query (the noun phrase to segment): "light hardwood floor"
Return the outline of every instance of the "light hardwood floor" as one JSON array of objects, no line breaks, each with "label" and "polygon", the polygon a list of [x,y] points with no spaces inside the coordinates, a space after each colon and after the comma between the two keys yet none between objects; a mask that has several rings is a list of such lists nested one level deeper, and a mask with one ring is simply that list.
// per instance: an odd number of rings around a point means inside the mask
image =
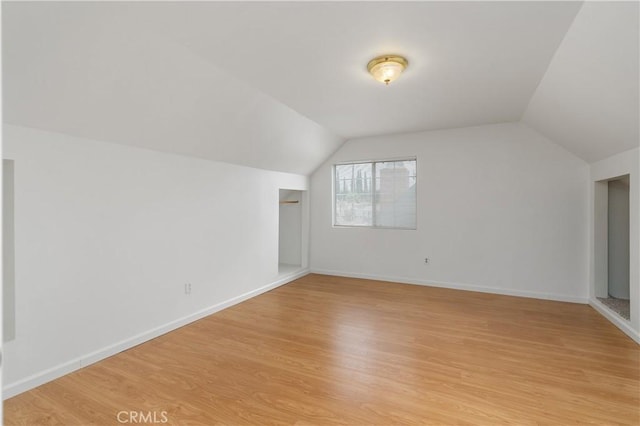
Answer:
[{"label": "light hardwood floor", "polygon": [[588,306],[583,305],[318,275],[308,276],[8,400],[5,404],[5,424],[117,424],[118,411],[155,412],[159,422],[164,410],[169,424],[318,424],[388,425],[393,424],[524,424],[640,424],[640,347]]}]

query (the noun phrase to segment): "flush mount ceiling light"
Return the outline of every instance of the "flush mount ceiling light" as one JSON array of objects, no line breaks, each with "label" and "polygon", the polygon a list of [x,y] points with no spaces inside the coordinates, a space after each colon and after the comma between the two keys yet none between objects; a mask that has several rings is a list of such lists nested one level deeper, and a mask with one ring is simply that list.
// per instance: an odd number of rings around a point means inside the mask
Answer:
[{"label": "flush mount ceiling light", "polygon": [[370,61],[367,66],[368,71],[376,80],[384,83],[387,85],[391,82],[397,79],[402,72],[408,65],[408,61],[403,57],[395,55],[384,55],[375,58]]}]

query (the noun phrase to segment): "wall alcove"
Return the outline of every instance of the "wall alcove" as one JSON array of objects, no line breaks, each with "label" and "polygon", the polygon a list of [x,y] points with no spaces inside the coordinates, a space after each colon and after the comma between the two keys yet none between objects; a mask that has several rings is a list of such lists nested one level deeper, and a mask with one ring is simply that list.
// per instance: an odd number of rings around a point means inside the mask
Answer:
[{"label": "wall alcove", "polygon": [[303,231],[304,191],[296,190],[280,189],[279,194],[279,237],[278,260],[278,273],[282,276],[297,272],[307,266],[304,260],[303,247]]}]

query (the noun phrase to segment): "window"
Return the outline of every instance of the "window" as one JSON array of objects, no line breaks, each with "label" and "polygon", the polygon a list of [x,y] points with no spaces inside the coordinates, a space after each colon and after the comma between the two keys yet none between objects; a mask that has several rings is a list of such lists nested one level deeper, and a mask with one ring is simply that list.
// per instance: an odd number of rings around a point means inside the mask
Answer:
[{"label": "window", "polygon": [[415,159],[397,160],[336,164],[334,168],[334,226],[353,226],[410,229],[416,229],[416,197],[417,169],[416,158]]}]

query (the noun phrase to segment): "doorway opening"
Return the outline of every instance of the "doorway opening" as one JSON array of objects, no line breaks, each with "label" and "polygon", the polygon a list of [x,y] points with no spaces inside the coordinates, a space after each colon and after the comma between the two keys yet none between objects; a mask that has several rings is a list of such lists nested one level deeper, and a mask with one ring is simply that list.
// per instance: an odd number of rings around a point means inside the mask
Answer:
[{"label": "doorway opening", "polygon": [[279,243],[278,270],[279,276],[289,275],[297,272],[302,269],[304,264],[303,247],[302,243],[303,239],[303,191],[295,190],[280,189],[279,194]]},{"label": "doorway opening", "polygon": [[596,297],[610,310],[622,318],[628,321],[630,317],[630,184],[629,174],[608,180],[596,182],[596,201],[600,208],[601,213],[599,222],[600,232],[596,228],[596,257],[596,280],[595,285]]}]

